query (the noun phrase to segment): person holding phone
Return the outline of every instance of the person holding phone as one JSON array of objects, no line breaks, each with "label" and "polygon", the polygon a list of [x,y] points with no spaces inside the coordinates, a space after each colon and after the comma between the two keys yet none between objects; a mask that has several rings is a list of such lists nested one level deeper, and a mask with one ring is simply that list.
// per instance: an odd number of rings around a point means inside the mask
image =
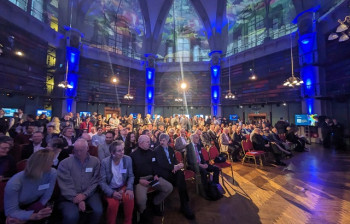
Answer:
[{"label": "person holding phone", "polygon": [[36,152],[29,158],[25,170],[18,173],[9,180],[5,188],[4,202],[5,214],[7,217],[7,223],[24,223],[28,221],[35,221],[42,220],[50,216],[52,212],[51,208],[46,206],[54,190],[56,179],[56,170],[50,167],[53,165],[54,153],[50,150],[44,149]]},{"label": "person holding phone", "polygon": [[124,224],[132,224],[132,216],[134,205],[134,194],[133,192],[134,176],[132,168],[132,159],[128,156],[124,155],[124,141],[118,140],[111,144],[109,148],[110,150],[111,156],[102,160],[100,172],[101,176],[100,186],[105,195],[105,198],[108,204],[107,211],[107,224],[115,224],[118,210],[120,203],[123,203],[124,207]]},{"label": "person holding phone", "polygon": [[167,146],[170,138],[168,134],[162,133],[159,138],[160,145],[155,148],[155,153],[156,163],[159,169],[158,172],[159,176],[165,179],[173,185],[177,187],[179,195],[181,208],[179,209],[187,219],[194,219],[195,217],[189,205],[189,198],[184,174],[182,170],[185,164],[181,163],[178,163],[175,157],[175,153],[173,147]]},{"label": "person holding phone", "polygon": [[138,140],[138,147],[135,151],[131,153],[132,162],[133,166],[133,170],[135,177],[134,186],[135,184],[135,196],[138,210],[141,214],[141,223],[148,223],[149,217],[148,213],[145,212],[146,208],[147,200],[147,192],[150,187],[153,187],[157,192],[157,193],[153,200],[154,209],[157,216],[162,216],[161,205],[162,201],[172,192],[173,188],[172,184],[167,181],[161,177],[158,176],[156,165],[156,158],[154,152],[150,150],[150,140],[149,136],[145,135],[141,135]]}]

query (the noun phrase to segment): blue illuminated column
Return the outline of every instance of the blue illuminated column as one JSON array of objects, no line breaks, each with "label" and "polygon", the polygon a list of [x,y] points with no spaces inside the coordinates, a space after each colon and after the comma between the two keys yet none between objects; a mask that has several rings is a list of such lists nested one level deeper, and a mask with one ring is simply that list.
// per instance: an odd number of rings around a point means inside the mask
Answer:
[{"label": "blue illuminated column", "polygon": [[299,48],[300,75],[304,83],[301,88],[302,102],[302,112],[309,114],[317,114],[321,115],[327,112],[322,111],[322,101],[316,98],[322,95],[322,91],[323,89],[320,83],[324,83],[322,79],[323,79],[324,75],[324,68],[320,64],[320,50],[323,49],[319,46],[323,43],[318,39],[317,32],[317,21],[315,17],[316,13],[315,13],[319,8],[318,6],[313,8],[306,10],[298,15],[293,22],[298,24],[299,36],[298,44]]},{"label": "blue illuminated column", "polygon": [[[66,33],[66,61],[65,68],[68,69],[67,81],[73,88],[69,89],[68,87],[65,91],[65,99],[62,106],[62,114],[67,114],[65,113],[71,112],[76,113],[76,101],[75,99],[77,95],[78,82],[79,62],[80,58],[80,54],[81,38],[84,36],[77,30],[69,27],[65,27]],[[68,63],[68,67],[66,67],[67,65]]]},{"label": "blue illuminated column", "polygon": [[146,60],[146,76],[145,95],[145,114],[153,114],[154,112],[154,103],[155,83],[155,62],[156,56],[152,54],[145,54]]},{"label": "blue illuminated column", "polygon": [[222,116],[221,106],[220,102],[221,94],[220,82],[221,70],[221,56],[222,52],[220,51],[212,51],[209,55],[211,58],[211,65],[210,69],[211,73],[211,115],[219,117]]}]

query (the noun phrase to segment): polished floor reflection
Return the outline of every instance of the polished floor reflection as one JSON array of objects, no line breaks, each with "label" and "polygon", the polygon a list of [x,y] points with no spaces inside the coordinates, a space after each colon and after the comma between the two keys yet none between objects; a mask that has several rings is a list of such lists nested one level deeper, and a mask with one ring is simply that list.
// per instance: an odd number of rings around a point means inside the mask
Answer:
[{"label": "polished floor reflection", "polygon": [[[170,198],[166,200],[166,209],[163,223],[167,224],[192,223],[206,224],[233,223],[312,223],[320,223],[324,224],[335,223],[350,223],[350,152],[329,150],[323,149],[321,145],[312,144],[309,152],[295,153],[294,157],[285,161],[289,166],[283,167],[266,166],[257,169],[252,165],[243,165],[239,163],[234,163],[234,173],[236,184],[232,184],[229,167],[225,171],[225,185],[226,193],[224,198],[214,202],[207,201],[196,195],[194,185],[190,183],[188,185],[191,196],[191,205],[196,215],[196,221],[187,221],[178,211],[179,205],[177,193],[173,192]],[[160,220],[154,220],[157,224]]]}]

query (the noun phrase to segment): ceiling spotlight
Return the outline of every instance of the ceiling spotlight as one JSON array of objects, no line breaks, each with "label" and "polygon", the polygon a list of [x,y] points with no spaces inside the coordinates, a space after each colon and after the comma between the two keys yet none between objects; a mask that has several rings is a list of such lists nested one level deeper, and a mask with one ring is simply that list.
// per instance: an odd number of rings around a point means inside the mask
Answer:
[{"label": "ceiling spotlight", "polygon": [[19,56],[23,56],[24,55],[23,52],[20,51],[16,51],[15,54]]},{"label": "ceiling spotlight", "polygon": [[187,83],[183,81],[180,85],[180,88],[184,90],[187,89]]},{"label": "ceiling spotlight", "polygon": [[118,80],[116,76],[114,76],[111,78],[111,82],[115,84],[119,81]]}]

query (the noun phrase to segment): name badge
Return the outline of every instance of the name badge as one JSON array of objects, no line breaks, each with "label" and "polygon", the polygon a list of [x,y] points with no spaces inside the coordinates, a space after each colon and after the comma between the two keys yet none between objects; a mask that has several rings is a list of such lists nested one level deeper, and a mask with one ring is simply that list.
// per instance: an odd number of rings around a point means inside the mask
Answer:
[{"label": "name badge", "polygon": [[126,169],[122,169],[121,168],[120,173],[126,173],[128,171]]},{"label": "name badge", "polygon": [[39,191],[42,190],[48,189],[50,185],[48,182],[47,184],[39,185],[38,189]]},{"label": "name badge", "polygon": [[156,160],[156,158],[152,158],[152,162],[155,162]]},{"label": "name badge", "polygon": [[91,173],[93,170],[93,168],[86,168],[85,172],[87,173]]}]

